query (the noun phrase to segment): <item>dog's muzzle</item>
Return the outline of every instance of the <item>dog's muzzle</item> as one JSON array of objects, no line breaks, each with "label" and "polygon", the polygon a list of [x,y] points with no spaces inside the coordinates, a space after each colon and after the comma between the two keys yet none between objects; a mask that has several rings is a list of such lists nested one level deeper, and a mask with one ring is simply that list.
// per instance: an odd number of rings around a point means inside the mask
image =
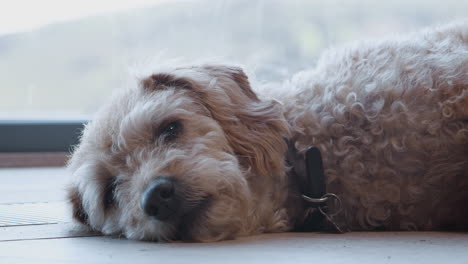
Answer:
[{"label": "dog's muzzle", "polygon": [[162,176],[157,178],[151,182],[143,193],[140,201],[140,205],[145,214],[151,217],[161,221],[167,221],[173,216],[177,215],[180,208],[180,200],[176,194],[177,188],[177,184],[170,177]]}]

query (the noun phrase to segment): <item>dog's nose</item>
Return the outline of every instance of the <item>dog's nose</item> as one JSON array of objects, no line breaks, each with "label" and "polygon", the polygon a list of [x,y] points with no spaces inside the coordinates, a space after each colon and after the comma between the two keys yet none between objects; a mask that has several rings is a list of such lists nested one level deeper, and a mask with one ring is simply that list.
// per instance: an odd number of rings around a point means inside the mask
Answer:
[{"label": "dog's nose", "polygon": [[179,202],[176,195],[176,187],[174,181],[169,178],[171,177],[159,177],[151,182],[143,193],[140,201],[141,207],[146,214],[159,220],[163,221],[168,220],[172,216],[176,214],[179,208]]}]

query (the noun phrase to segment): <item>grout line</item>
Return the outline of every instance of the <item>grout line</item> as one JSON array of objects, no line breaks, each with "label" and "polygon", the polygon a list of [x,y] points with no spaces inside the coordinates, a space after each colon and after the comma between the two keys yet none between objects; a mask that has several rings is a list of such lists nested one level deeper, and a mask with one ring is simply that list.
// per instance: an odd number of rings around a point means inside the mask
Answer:
[{"label": "grout line", "polygon": [[103,235],[95,234],[97,235],[88,235],[72,236],[54,237],[35,238],[19,239],[1,240],[0,239],[0,243],[5,242],[10,242],[25,241],[44,240],[64,239],[80,238],[93,237],[103,237]]},{"label": "grout line", "polygon": [[33,226],[51,225],[61,224],[67,223],[69,222],[55,222],[53,223],[43,223],[27,224],[10,225],[0,225],[0,228],[5,228],[16,227]]}]

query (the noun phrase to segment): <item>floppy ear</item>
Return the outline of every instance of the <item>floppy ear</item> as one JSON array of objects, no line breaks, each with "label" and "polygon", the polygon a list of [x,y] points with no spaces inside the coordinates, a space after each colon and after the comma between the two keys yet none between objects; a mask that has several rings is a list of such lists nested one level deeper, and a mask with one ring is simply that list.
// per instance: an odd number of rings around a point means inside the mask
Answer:
[{"label": "floppy ear", "polygon": [[76,187],[73,186],[68,189],[68,200],[70,203],[72,207],[72,214],[74,219],[79,222],[85,225],[88,225],[88,216],[86,212],[83,207],[81,195]]},{"label": "floppy ear", "polygon": [[159,74],[154,74],[149,77],[142,80],[141,85],[144,90],[152,92],[153,91],[163,89],[170,87],[174,87],[186,89],[191,89],[192,87],[191,81],[185,78],[179,77],[172,74],[164,73],[157,73]]},{"label": "floppy ear", "polygon": [[201,68],[213,77],[209,86],[194,88],[201,90],[203,102],[210,111],[214,119],[220,123],[231,146],[238,157],[243,167],[252,169],[255,174],[268,175],[279,171],[284,172],[284,154],[287,148],[284,138],[289,137],[289,127],[284,118],[281,107],[277,102],[269,100],[261,101],[251,89],[247,76],[240,68],[220,65],[208,65]]}]

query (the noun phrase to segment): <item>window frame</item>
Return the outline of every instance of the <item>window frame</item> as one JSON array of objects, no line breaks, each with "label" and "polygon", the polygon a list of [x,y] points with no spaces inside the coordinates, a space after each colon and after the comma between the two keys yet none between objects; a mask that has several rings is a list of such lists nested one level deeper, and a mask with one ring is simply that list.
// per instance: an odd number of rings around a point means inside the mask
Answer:
[{"label": "window frame", "polygon": [[88,121],[84,120],[0,120],[0,152],[4,153],[19,152],[71,152],[73,146],[79,143],[79,138],[84,127]]},{"label": "window frame", "polygon": [[78,144],[82,132],[88,120],[0,120],[0,168],[13,167],[29,167],[52,166],[64,166],[74,146]]}]

